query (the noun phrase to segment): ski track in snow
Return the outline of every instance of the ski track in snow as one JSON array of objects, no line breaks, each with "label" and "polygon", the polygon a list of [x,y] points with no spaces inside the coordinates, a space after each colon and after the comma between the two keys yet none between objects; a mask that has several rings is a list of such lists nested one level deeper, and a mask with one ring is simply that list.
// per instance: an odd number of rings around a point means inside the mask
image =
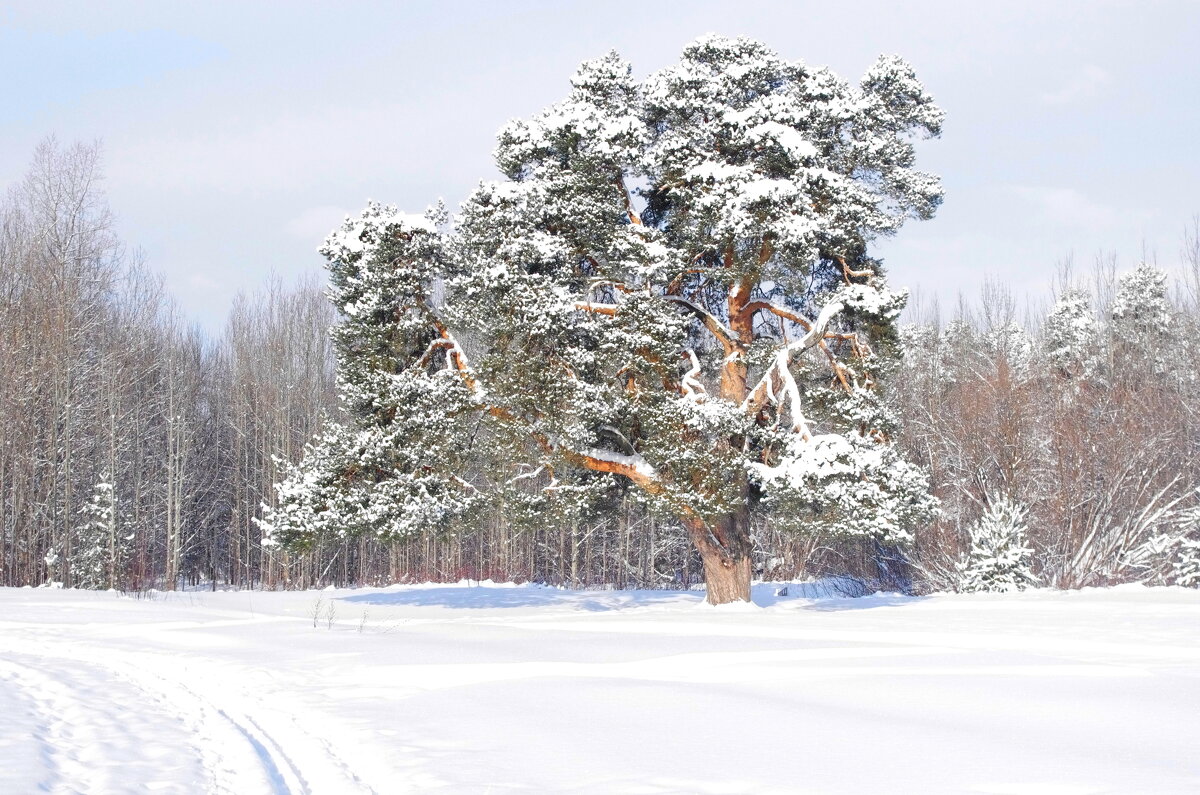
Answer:
[{"label": "ski track in snow", "polygon": [[[34,702],[40,719],[34,735],[51,766],[51,779],[39,783],[39,789],[57,793],[134,792],[159,791],[236,793],[267,792],[288,795],[318,792],[371,792],[345,763],[335,757],[329,744],[306,737],[286,718],[282,741],[263,727],[274,713],[266,703],[243,692],[219,693],[219,688],[184,682],[190,668],[162,655],[113,653],[91,646],[83,654],[57,642],[32,654],[14,651],[9,644],[0,645],[0,680],[15,686]],[[164,735],[187,747],[194,757],[192,769],[180,764],[164,768],[160,760]],[[119,780],[106,764],[109,758],[154,760],[144,777],[122,765]],[[305,751],[303,758],[285,750],[285,742]]]},{"label": "ski track in snow", "polygon": [[[180,791],[196,784],[203,770],[190,747],[182,752],[171,744],[176,741],[175,716],[156,709],[145,709],[146,694],[84,660],[74,660],[70,666],[42,655],[6,652],[0,662],[0,678],[32,704],[31,739],[37,744],[40,757],[46,761],[46,778],[36,783],[39,790],[62,793]],[[108,763],[114,757],[133,761],[117,770]]]}]

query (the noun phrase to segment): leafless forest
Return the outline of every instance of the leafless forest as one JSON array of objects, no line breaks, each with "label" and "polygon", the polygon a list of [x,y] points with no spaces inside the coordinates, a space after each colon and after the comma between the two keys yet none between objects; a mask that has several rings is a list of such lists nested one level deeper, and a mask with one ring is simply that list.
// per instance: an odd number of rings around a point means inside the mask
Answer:
[{"label": "leafless forest", "polygon": [[[255,519],[272,499],[280,461],[296,459],[324,415],[338,411],[328,328],[335,316],[316,279],[289,285],[274,279],[255,294],[239,297],[220,335],[205,335],[180,315],[150,264],[118,238],[103,192],[99,148],[46,142],[36,151],[26,175],[0,203],[0,584],[136,589],[200,585],[281,588],[489,577],[581,586],[675,587],[701,581],[702,573],[683,529],[617,492],[605,509],[569,526],[514,527],[497,515],[482,532],[415,539],[405,544],[330,543],[299,556],[264,545]],[[969,550],[969,527],[998,496],[1024,505],[1033,570],[1044,584],[1065,587],[1169,579],[1174,543],[1196,532],[1200,441],[1200,239],[1195,221],[1176,252],[1148,254],[1149,265],[1100,259],[1048,268],[1046,295],[1017,297],[998,281],[953,308],[913,301],[886,386],[901,422],[900,442],[931,474],[943,515],[903,550],[818,538],[786,537],[761,520],[756,539],[760,577],[848,574],[869,585],[927,590],[955,587],[957,566]]]}]

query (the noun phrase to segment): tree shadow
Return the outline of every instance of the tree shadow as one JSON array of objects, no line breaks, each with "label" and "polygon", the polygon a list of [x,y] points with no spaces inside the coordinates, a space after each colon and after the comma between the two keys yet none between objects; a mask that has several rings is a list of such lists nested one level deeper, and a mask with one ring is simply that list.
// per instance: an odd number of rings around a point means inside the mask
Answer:
[{"label": "tree shadow", "polygon": [[907,596],[895,594],[855,597],[849,597],[821,600],[805,606],[806,610],[829,612],[911,606],[928,598],[923,596]]},{"label": "tree shadow", "polygon": [[[508,588],[455,585],[371,593],[338,597],[339,601],[380,606],[439,607],[454,609],[496,609],[534,607],[558,607],[589,612],[611,611],[676,601],[687,592],[642,590],[628,591],[595,591],[569,590],[547,587],[522,587]],[[695,594],[702,600],[703,594]]]},{"label": "tree shadow", "polygon": [[912,604],[924,598],[897,594],[879,594],[865,593],[867,587],[862,582],[851,578],[830,578],[810,582],[772,583],[757,583],[752,586],[752,599],[755,604],[763,608],[800,602],[792,606],[799,609],[828,612],[836,611],[872,609],[886,607],[900,607]]}]

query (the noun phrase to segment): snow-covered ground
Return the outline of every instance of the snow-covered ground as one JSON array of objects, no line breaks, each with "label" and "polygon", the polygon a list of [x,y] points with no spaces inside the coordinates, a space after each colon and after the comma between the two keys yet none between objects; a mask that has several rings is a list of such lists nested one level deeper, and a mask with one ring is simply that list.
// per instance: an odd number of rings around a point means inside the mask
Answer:
[{"label": "snow-covered ground", "polygon": [[574,592],[536,587],[462,585],[279,593],[245,592],[157,594],[144,600],[108,593],[0,588],[0,792],[475,792],[668,793],[926,792],[987,793],[1200,792],[1200,590],[1142,588],[972,596],[830,598],[792,586],[790,597],[775,596],[776,586],[755,586],[757,606],[710,608],[693,592]]}]

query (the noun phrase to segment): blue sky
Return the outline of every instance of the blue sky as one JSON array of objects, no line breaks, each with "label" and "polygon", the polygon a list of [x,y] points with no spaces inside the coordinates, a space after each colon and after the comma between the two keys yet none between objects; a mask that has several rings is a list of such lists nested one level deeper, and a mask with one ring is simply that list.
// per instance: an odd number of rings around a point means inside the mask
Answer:
[{"label": "blue sky", "polygon": [[416,211],[442,196],[453,207],[478,180],[496,176],[490,159],[494,133],[509,118],[527,115],[561,98],[577,62],[616,48],[642,76],[673,61],[684,44],[704,32],[758,37],[786,57],[829,66],[845,77],[858,77],[881,52],[907,58],[948,115],[943,137],[920,145],[921,165],[943,176],[947,198],[936,220],[911,225],[880,247],[895,282],[951,304],[960,291],[973,297],[986,277],[1000,278],[1020,293],[1047,294],[1058,262],[1071,254],[1082,268],[1104,251],[1130,267],[1147,249],[1167,268],[1176,265],[1183,229],[1200,209],[1200,3],[670,2],[647,4],[580,2],[227,3],[7,1],[0,9],[0,69],[6,77],[0,103],[0,184],[19,178],[36,143],[45,136],[104,141],[108,193],[125,240],[142,249],[190,316],[215,331],[237,291],[255,289],[273,271],[286,277],[321,267],[314,248],[345,212],[357,211],[369,197]]}]

